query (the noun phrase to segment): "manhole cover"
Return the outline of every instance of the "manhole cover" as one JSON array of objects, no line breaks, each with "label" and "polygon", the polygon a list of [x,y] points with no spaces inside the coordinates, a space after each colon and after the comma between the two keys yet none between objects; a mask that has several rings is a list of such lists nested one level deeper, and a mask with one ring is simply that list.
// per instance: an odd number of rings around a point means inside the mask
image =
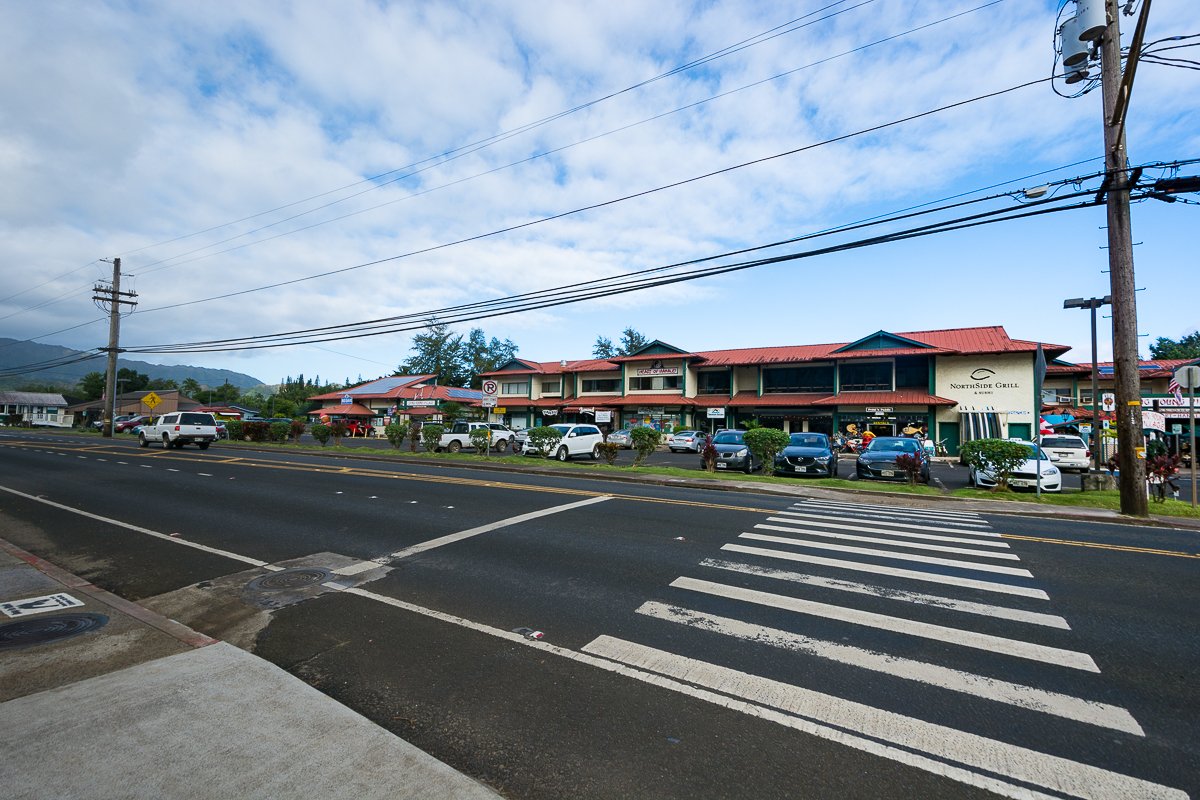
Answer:
[{"label": "manhole cover", "polygon": [[108,616],[92,613],[74,613],[19,621],[0,626],[0,650],[12,649],[49,643],[77,636],[102,627],[108,623]]},{"label": "manhole cover", "polygon": [[331,579],[334,575],[330,570],[318,568],[295,568],[281,571],[262,576],[249,582],[246,587],[249,591],[288,591],[323,583]]}]

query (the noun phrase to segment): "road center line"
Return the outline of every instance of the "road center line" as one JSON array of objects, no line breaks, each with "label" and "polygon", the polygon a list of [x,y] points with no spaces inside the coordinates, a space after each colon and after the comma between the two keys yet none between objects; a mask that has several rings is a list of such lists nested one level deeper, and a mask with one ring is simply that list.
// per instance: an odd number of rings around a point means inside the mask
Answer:
[{"label": "road center line", "polygon": [[374,560],[377,563],[390,563],[432,549],[464,540],[478,535],[538,518],[572,510],[608,500],[610,496],[600,496],[520,515],[444,536],[411,546]]}]

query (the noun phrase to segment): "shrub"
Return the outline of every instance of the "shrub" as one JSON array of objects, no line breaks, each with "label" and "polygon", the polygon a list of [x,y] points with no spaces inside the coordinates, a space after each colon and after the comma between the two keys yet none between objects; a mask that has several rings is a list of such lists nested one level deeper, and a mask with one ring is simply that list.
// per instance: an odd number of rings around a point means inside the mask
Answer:
[{"label": "shrub", "polygon": [[620,451],[620,446],[614,443],[604,442],[598,446],[600,454],[606,463],[611,466],[614,465],[616,459]]},{"label": "shrub", "polygon": [[984,471],[995,475],[997,482],[997,489],[1008,489],[1008,478],[1014,470],[1026,461],[1029,453],[1027,445],[1001,439],[988,438],[971,440],[962,445],[960,449],[960,458],[977,471]]},{"label": "shrub", "polygon": [[311,426],[311,435],[324,447],[329,440],[332,432],[330,426],[320,423],[318,423]]},{"label": "shrub", "polygon": [[387,439],[394,449],[399,449],[407,438],[409,433],[410,423],[397,421],[389,424],[385,427],[385,434]]},{"label": "shrub", "polygon": [[546,426],[537,426],[529,430],[527,446],[544,456],[549,457],[562,436],[561,432],[554,428]]},{"label": "shrub", "polygon": [[485,427],[480,427],[470,431],[469,437],[472,445],[479,454],[483,454],[489,447],[491,440],[491,430]]},{"label": "shrub", "polygon": [[267,441],[270,434],[270,424],[262,421],[255,421],[243,421],[242,426],[243,433],[248,440],[259,443]]},{"label": "shrub", "polygon": [[632,447],[637,451],[633,466],[638,467],[642,465],[649,456],[661,444],[662,434],[657,430],[644,426],[640,426],[631,430]]},{"label": "shrub", "polygon": [[244,423],[239,420],[226,421],[226,430],[231,441],[243,441],[245,436],[243,428]]},{"label": "shrub", "polygon": [[283,443],[287,441],[290,434],[291,422],[280,422],[269,423],[269,438],[272,443]]},{"label": "shrub", "polygon": [[709,434],[706,438],[705,446],[700,451],[702,460],[705,470],[711,473],[715,473],[718,457],[718,453],[712,442],[713,437]]},{"label": "shrub", "polygon": [[896,459],[896,466],[906,474],[908,485],[915,485],[921,472],[922,459],[918,456],[910,453],[906,453],[899,455]]},{"label": "shrub", "polygon": [[23,421],[23,415],[19,413],[13,413],[4,415],[4,425],[12,427],[16,427],[21,425]]},{"label": "shrub", "polygon": [[1148,463],[1155,458],[1168,455],[1168,451],[1165,442],[1155,439],[1148,442],[1146,450],[1146,455]]},{"label": "shrub", "polygon": [[334,440],[335,446],[339,445],[342,438],[347,435],[348,431],[345,421],[340,420],[336,420],[329,425],[330,433]]},{"label": "shrub", "polygon": [[789,445],[789,435],[780,429],[761,427],[756,427],[748,430],[743,439],[753,455],[763,466],[765,470],[773,470],[776,455]]},{"label": "shrub", "polygon": [[444,430],[444,426],[430,423],[425,423],[420,430],[420,434],[423,447],[428,452],[435,452],[438,447],[438,443]]},{"label": "shrub", "polygon": [[304,433],[307,427],[304,420],[294,419],[290,422],[289,430],[289,434],[294,443],[299,443],[301,437]]}]

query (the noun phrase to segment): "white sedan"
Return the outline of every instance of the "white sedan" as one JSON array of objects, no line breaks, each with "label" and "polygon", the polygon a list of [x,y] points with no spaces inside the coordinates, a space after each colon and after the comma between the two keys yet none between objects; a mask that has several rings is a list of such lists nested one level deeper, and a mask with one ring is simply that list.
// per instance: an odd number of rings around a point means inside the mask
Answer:
[{"label": "white sedan", "polygon": [[[1060,471],[1043,449],[1038,455],[1039,446],[1027,441],[1017,441],[1028,448],[1027,460],[1008,475],[1008,486],[1013,489],[1025,489],[1036,490],[1040,487],[1043,492],[1060,492],[1062,487],[1062,477]],[[998,483],[998,478],[986,468],[978,469],[972,467],[968,477],[969,484],[981,488],[995,488]]]}]

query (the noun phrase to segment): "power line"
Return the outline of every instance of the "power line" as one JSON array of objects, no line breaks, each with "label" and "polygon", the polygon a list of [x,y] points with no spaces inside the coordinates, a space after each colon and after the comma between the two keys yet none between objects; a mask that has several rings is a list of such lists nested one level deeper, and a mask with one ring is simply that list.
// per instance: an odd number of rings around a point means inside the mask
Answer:
[{"label": "power line", "polygon": [[183,307],[230,298],[332,276],[493,237],[650,195],[752,166],[757,165],[872,133],[966,105],[999,96],[1052,80],[1052,78],[1039,78],[1022,84],[976,96],[863,129],[771,155],[750,160],[677,181],[608,200],[444,243],[347,267],[258,287],[190,301],[144,309],[137,313],[147,313]]}]

